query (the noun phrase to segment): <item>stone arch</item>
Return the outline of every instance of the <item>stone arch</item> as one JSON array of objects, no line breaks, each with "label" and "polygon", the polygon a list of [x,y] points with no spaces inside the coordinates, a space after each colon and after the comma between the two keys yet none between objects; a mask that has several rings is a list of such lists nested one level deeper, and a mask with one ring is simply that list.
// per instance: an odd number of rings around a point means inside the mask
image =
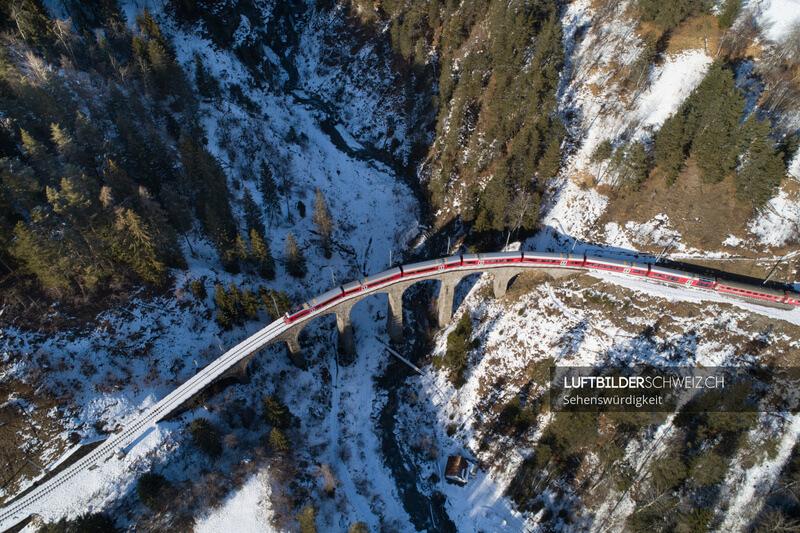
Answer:
[{"label": "stone arch", "polygon": [[500,267],[498,268],[492,269],[493,278],[493,289],[495,298],[500,298],[504,296],[511,281],[519,275],[526,267]]},{"label": "stone arch", "polygon": [[454,308],[458,309],[469,293],[480,280],[485,272],[481,271],[474,271],[468,273],[457,282],[454,288]]}]

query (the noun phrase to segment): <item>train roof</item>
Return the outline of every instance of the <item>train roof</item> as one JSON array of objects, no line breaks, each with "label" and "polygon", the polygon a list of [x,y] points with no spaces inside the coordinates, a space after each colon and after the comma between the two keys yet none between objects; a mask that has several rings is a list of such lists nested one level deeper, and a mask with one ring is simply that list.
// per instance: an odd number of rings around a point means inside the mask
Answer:
[{"label": "train roof", "polygon": [[313,298],[308,302],[311,307],[315,306],[332,299],[338,297],[342,296],[342,287],[337,287],[334,289],[332,289]]},{"label": "train roof", "polygon": [[523,252],[523,257],[547,259],[560,260],[579,260],[583,261],[583,255],[577,254],[556,253],[550,252],[546,252],[527,251]]},{"label": "train roof", "polygon": [[492,253],[480,254],[480,259],[507,259],[522,258],[522,252],[517,251],[515,252],[500,252]]},{"label": "train roof", "polygon": [[617,259],[603,258],[595,256],[587,256],[585,261],[602,264],[615,265],[628,268],[637,268],[643,270],[647,270],[648,265],[645,263],[634,262]]},{"label": "train roof", "polygon": [[352,290],[361,286],[361,281],[359,280],[354,280],[343,285],[342,287],[346,293]]},{"label": "train roof", "polygon": [[393,277],[401,275],[401,269],[396,267],[367,277],[362,280],[362,284],[370,284],[374,282]]},{"label": "train roof", "polygon": [[443,264],[443,261],[439,259],[424,261],[403,266],[403,272],[414,271],[429,268],[437,267],[439,264]]},{"label": "train roof", "polygon": [[660,266],[652,265],[651,268],[651,272],[659,273],[661,274],[693,279],[697,278],[698,276],[692,273]]}]

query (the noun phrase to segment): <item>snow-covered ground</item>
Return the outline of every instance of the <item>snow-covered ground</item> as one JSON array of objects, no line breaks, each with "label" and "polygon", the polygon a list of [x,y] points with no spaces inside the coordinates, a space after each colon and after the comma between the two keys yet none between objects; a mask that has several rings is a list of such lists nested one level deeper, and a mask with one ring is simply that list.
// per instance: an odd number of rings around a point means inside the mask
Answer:
[{"label": "snow-covered ground", "polygon": [[[489,468],[463,488],[448,486],[445,490],[451,515],[467,531],[493,530],[508,531],[535,530],[541,514],[520,516],[501,495],[509,488],[519,464],[531,453],[551,415],[539,414],[538,426],[514,440],[487,432],[493,420],[492,405],[501,405],[513,397],[528,380],[532,363],[552,357],[556,364],[574,366],[594,366],[608,360],[674,364],[673,352],[663,346],[674,345],[682,357],[691,356],[681,362],[705,367],[735,365],[740,338],[753,336],[752,322],[761,317],[788,324],[775,338],[793,349],[799,347],[794,326],[800,326],[800,313],[778,310],[703,294],[704,304],[696,294],[678,287],[633,281],[610,273],[593,273],[582,277],[583,282],[545,282],[512,299],[488,300],[484,297],[490,278],[485,276],[473,287],[454,316],[470,312],[475,327],[473,337],[480,340],[480,348],[472,352],[466,385],[455,390],[445,374],[425,366],[424,376],[413,379],[428,398],[427,408],[404,410],[408,435],[426,431],[426,417],[435,416],[440,420],[436,440],[449,452],[480,460]],[[745,529],[759,507],[755,503],[777,477],[799,433],[800,416],[782,416],[764,415],[764,421],[750,433],[753,441],[775,434],[781,438],[777,453],[751,468],[742,468],[735,462],[728,474],[718,508],[730,532]],[[669,418],[655,430],[628,443],[629,462],[645,473],[647,461],[659,456],[674,429]],[[629,493],[608,497],[610,503],[594,510],[591,520],[578,527],[601,530],[605,527],[619,527],[637,506]],[[639,331],[659,318],[650,312],[668,302],[673,305],[685,302],[691,310],[680,314],[666,313],[676,325],[660,333],[652,343],[642,341]],[[612,304],[625,305],[625,314],[585,306],[585,296],[607,289]],[[437,336],[434,354],[445,353],[447,336],[455,326],[455,320]],[[453,437],[447,437],[443,429],[452,424],[458,428]],[[552,494],[556,508],[564,496]],[[488,438],[494,445],[487,449],[480,445]],[[607,287],[617,285],[616,292]]]},{"label": "snow-covered ground", "polygon": [[745,3],[745,9],[752,10],[756,15],[759,22],[762,26],[762,30],[766,38],[776,42],[787,36],[791,31],[795,30],[800,23],[800,1],[796,0],[750,0]]},{"label": "snow-covered ground", "polygon": [[[129,3],[124,6],[130,21],[145,4],[175,45],[178,59],[192,80],[196,54],[226,92],[235,83],[259,110],[253,114],[226,96],[221,103],[201,102],[201,114],[209,149],[226,171],[234,197],[234,214],[242,220],[241,199],[246,188],[259,203],[258,178],[261,160],[271,164],[279,187],[289,188],[288,201],[281,195],[281,212],[275,221],[264,220],[277,266],[276,281],[262,280],[250,273],[232,275],[224,272],[211,244],[192,234],[183,250],[189,264],[189,272],[180,272],[173,293],[158,299],[138,298],[100,315],[87,331],[38,334],[20,332],[11,320],[3,329],[4,361],[16,360],[0,378],[26,377],[39,365],[49,369],[41,379],[43,390],[70,391],[69,403],[76,408],[64,421],[61,448],[74,431],[84,444],[99,437],[99,429],[110,431],[126,423],[137,410],[155,402],[235,342],[252,334],[261,324],[253,323],[222,333],[213,319],[213,284],[284,289],[296,302],[328,289],[333,284],[385,269],[392,253],[396,259],[418,228],[418,208],[411,192],[386,165],[352,153],[362,148],[341,123],[336,129],[347,145],[341,148],[324,130],[325,110],[298,100],[294,94],[280,90],[289,76],[279,77],[273,87],[257,83],[232,51],[221,50],[194,28],[181,27],[163,14],[161,2]],[[408,521],[395,493],[390,474],[384,469],[369,406],[381,403],[362,377],[376,375],[387,356],[367,339],[358,342],[363,355],[355,366],[335,370],[329,352],[315,359],[313,354],[327,344],[331,331],[322,329],[328,338],[309,341],[311,368],[305,371],[292,368],[281,349],[270,349],[258,360],[264,365],[253,385],[232,387],[219,402],[240,401],[258,410],[265,390],[278,390],[291,409],[308,422],[302,433],[307,440],[298,453],[316,461],[310,449],[326,457],[340,483],[334,502],[318,502],[320,522],[344,529],[358,519],[373,526],[395,523],[401,530]],[[198,412],[159,426],[136,444],[124,459],[111,458],[105,466],[80,478],[86,490],[57,492],[42,519],[51,520],[84,512],[134,505],[135,480],[142,472],[155,468],[177,484],[204,475],[190,460],[202,461],[188,441],[184,426],[189,419],[201,415],[226,428],[225,416],[214,410]],[[240,489],[231,489],[218,509],[204,509],[197,519],[198,530],[213,531],[225,523],[239,530],[265,530],[274,517],[267,503],[271,489],[265,473],[252,475]],[[337,226],[333,235],[338,247],[330,260],[323,257],[311,218],[316,189],[322,190]],[[287,276],[282,263],[285,238],[289,232],[301,243],[310,271],[302,281]],[[372,95],[368,89],[347,95],[354,109],[373,107]],[[187,288],[188,281],[203,279],[209,295],[204,302],[196,302]],[[360,313],[373,313],[372,305],[362,304],[352,313],[356,322]],[[321,371],[335,376],[336,387],[318,378]],[[288,374],[296,388],[274,386]],[[243,23],[236,35],[245,40],[249,31]],[[244,443],[247,437],[234,428],[231,434]],[[320,28],[304,37],[322,39]],[[326,403],[330,392],[335,391],[336,404]],[[301,218],[298,202],[305,203],[307,213]],[[344,434],[353,434],[353,440],[341,441]],[[32,483],[28,477],[16,489]],[[49,463],[58,457],[44,454]],[[316,88],[309,82],[306,95]],[[272,15],[265,10],[263,23]],[[353,459],[343,459],[346,449]],[[304,73],[307,82],[314,73]]]},{"label": "snow-covered ground", "polygon": [[[702,257],[707,251],[687,247],[679,234],[657,217],[646,221],[618,221],[604,228],[596,228],[595,223],[608,206],[608,198],[596,190],[593,185],[613,182],[615,177],[608,169],[607,162],[591,163],[591,156],[602,141],[609,140],[615,146],[634,140],[652,143],[654,134],[702,80],[714,57],[702,49],[689,49],[676,54],[666,54],[663,60],[649,70],[647,79],[637,84],[637,90],[626,90],[619,85],[619,79],[637,59],[643,48],[643,42],[636,32],[636,20],[629,17],[628,2],[620,2],[605,9],[605,15],[599,14],[588,0],[579,0],[568,5],[563,18],[567,58],[559,92],[559,113],[564,117],[575,117],[567,123],[571,148],[560,177],[549,188],[549,203],[542,221],[545,231],[527,242],[525,247],[559,247],[559,241],[553,237],[560,233],[579,238],[601,238],[606,245],[634,249],[666,239],[682,257]],[[800,173],[800,158],[797,154],[790,163],[784,187],[748,224],[746,238],[735,242],[753,249],[788,246],[800,238],[800,229],[797,224],[800,200],[796,191]],[[741,16],[753,9],[771,38],[779,42],[800,22],[800,4],[793,0],[752,0],[746,3]],[[759,97],[761,88],[751,64],[738,72],[737,85],[745,91],[750,110]]]},{"label": "snow-covered ground", "polygon": [[[224,273],[209,243],[194,236],[184,250],[191,270],[177,282],[174,294],[158,300],[136,300],[98,317],[93,328],[78,335],[68,332],[45,336],[18,332],[12,322],[3,330],[4,358],[19,357],[3,376],[23,376],[44,361],[50,368],[43,385],[54,390],[73,389],[71,401],[78,408],[67,421],[62,441],[76,430],[84,443],[98,437],[96,422],[112,430],[214,359],[226,347],[258,329],[256,322],[223,334],[213,322],[211,297],[198,303],[185,290],[185,281],[204,278],[211,295],[214,282],[282,288],[298,301],[338,283],[383,269],[418,229],[417,208],[410,192],[385,165],[352,154],[363,150],[362,141],[381,146],[409,137],[408,123],[391,121],[386,111],[396,104],[389,93],[374,94],[372,88],[390,80],[368,80],[356,85],[357,67],[331,72],[323,61],[327,48],[320,43],[327,19],[315,19],[300,37],[299,72],[301,86],[291,93],[278,90],[290,78],[284,71],[273,87],[256,84],[234,54],[165,19],[160,2],[147,2],[175,43],[180,61],[190,74],[195,53],[225,88],[238,83],[260,111],[254,114],[229,101],[201,104],[210,149],[226,169],[237,203],[246,188],[260,202],[256,179],[262,159],[274,165],[278,182],[287,177],[291,200],[268,230],[274,256],[279,259],[289,230],[299,240],[310,262],[309,275],[301,282],[289,278],[280,264],[275,282]],[[355,521],[365,521],[371,529],[412,530],[389,467],[385,464],[376,422],[385,400],[372,378],[383,372],[391,357],[375,338],[385,338],[385,299],[373,298],[358,304],[352,314],[359,357],[351,367],[338,366],[334,352],[335,329],[330,321],[309,327],[309,370],[294,369],[279,349],[270,349],[256,359],[258,374],[249,385],[236,385],[195,413],[160,425],[133,447],[124,459],[113,458],[101,469],[82,478],[88,498],[65,490],[56,495],[45,519],[120,506],[131,511],[136,477],[154,467],[177,481],[201,474],[202,457],[191,447],[185,434],[186,421],[202,414],[224,427],[224,404],[240,403],[257,409],[264,392],[278,394],[301,419],[299,457],[310,470],[330,468],[337,483],[333,496],[312,490],[320,530],[344,530]],[[419,461],[423,472],[440,474],[449,453],[480,457],[478,415],[486,398],[485,385],[503,376],[518,378],[534,357],[552,356],[571,363],[595,364],[602,353],[634,354],[625,329],[567,302],[579,291],[566,287],[537,288],[510,307],[481,296],[486,278],[474,287],[455,316],[467,309],[480,324],[475,328],[487,356],[471,362],[467,384],[456,392],[444,375],[426,366],[423,377],[408,380],[420,397],[398,414],[399,431],[426,436],[436,445],[436,457]],[[543,231],[524,245],[526,249],[563,249],[559,234],[584,236],[606,208],[608,198],[572,179],[582,172],[602,178],[603,169],[588,162],[593,151],[602,140],[651,139],[653,133],[701,80],[713,58],[698,49],[671,56],[649,73],[648,87],[632,100],[608,97],[612,68],[631,65],[643,45],[630,24],[613,18],[601,21],[580,42],[574,40],[578,29],[591,21],[590,0],[579,0],[568,5],[563,21],[572,76],[563,79],[560,111],[578,110],[579,121],[570,128],[577,146],[560,181],[553,185]],[[514,449],[463,488],[431,481],[424,490],[445,493],[448,513],[460,531],[521,531],[538,519],[518,513],[505,493],[516,468],[532,449],[538,434],[533,434],[528,446]],[[196,519],[196,531],[271,531],[275,512],[269,502],[273,488],[268,469],[262,469],[228,492],[218,507],[204,509]],[[786,421],[778,457],[761,468],[732,473],[725,484],[732,510],[724,518],[731,528],[741,527],[748,518],[742,504],[777,475],[798,432],[797,419]],[[796,236],[797,205],[785,192],[771,202],[774,209],[752,223],[751,231],[770,245],[781,246]],[[717,307],[706,303],[704,316],[685,326],[725,323],[736,334],[749,313],[800,326],[800,314],[743,303]],[[310,215],[316,188],[324,193],[337,224],[336,239],[344,251],[326,260],[316,244]],[[673,238],[668,218],[608,228],[606,244],[634,250],[644,235],[661,243]],[[699,304],[694,292],[598,274],[599,279],[653,298]],[[695,363],[719,364],[729,359],[732,347],[707,341],[696,347]],[[322,126],[331,115],[309,95],[325,103],[350,102],[334,127],[349,149],[339,148]],[[765,18],[788,19],[775,14],[792,1],[761,2]],[[359,48],[355,61],[372,66],[372,44]],[[592,325],[576,337],[564,336],[589,316]],[[439,335],[434,353],[442,353],[450,326]],[[246,41],[251,28],[244,22],[236,35]],[[622,518],[629,506],[602,512]],[[244,430],[232,429],[230,433],[248,443]],[[307,206],[306,218],[299,218],[298,200]],[[131,341],[145,349],[131,358]],[[274,67],[280,71],[280,58],[269,52]],[[129,18],[141,3],[127,3]],[[449,437],[446,428],[454,422],[459,429]],[[492,400],[507,401],[510,389]],[[707,294],[714,303],[732,302]]]}]

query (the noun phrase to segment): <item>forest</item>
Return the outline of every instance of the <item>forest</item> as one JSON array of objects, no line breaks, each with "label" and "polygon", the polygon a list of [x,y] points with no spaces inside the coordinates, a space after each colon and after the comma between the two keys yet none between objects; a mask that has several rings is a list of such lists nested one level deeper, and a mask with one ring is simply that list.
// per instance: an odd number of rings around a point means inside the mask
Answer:
[{"label": "forest", "polygon": [[[244,197],[245,227],[236,228],[225,171],[207,150],[198,107],[199,100],[225,98],[217,81],[197,57],[189,74],[177,62],[175,52],[153,17],[144,9],[130,28],[115,0],[70,3],[70,20],[53,19],[39,0],[27,0],[0,5],[3,44],[0,59],[0,174],[0,268],[16,280],[33,279],[53,297],[88,297],[96,291],[115,290],[138,283],[159,287],[171,269],[185,266],[180,240],[189,231],[198,230],[212,241],[227,271],[250,269],[267,279],[274,278],[274,258],[263,225],[277,214],[280,191],[271,162],[260,162],[259,188],[264,202],[260,209],[249,193]],[[545,187],[569,155],[567,125],[556,104],[564,60],[561,3],[551,0],[496,2],[490,0],[394,2],[354,1],[352,8],[368,25],[388,27],[387,39],[400,60],[435,82],[437,115],[431,144],[419,174],[439,223],[459,217],[477,240],[492,248],[504,233],[529,234],[536,228]],[[701,84],[665,124],[652,143],[608,141],[595,152],[595,161],[606,161],[629,193],[657,170],[672,185],[689,157],[695,159],[705,181],[713,183],[733,176],[740,201],[759,207],[776,193],[796,144],[793,137],[776,144],[768,118],[745,112],[744,97],[736,87],[732,69],[738,57],[722,55]],[[641,0],[635,4],[641,20],[662,29],[664,37],[688,17],[710,11],[710,3]],[[182,20],[204,19],[220,44],[232,37],[223,12],[205,9],[203,2],[177,1],[171,7]],[[659,45],[649,40],[631,71],[638,87],[659,57]],[[290,274],[302,278],[304,266],[295,242],[287,242]],[[331,213],[317,219],[327,257],[330,253]],[[718,24],[729,26],[741,3],[729,0]],[[254,47],[237,47],[239,56],[252,59]],[[230,97],[247,100],[232,88]]]}]

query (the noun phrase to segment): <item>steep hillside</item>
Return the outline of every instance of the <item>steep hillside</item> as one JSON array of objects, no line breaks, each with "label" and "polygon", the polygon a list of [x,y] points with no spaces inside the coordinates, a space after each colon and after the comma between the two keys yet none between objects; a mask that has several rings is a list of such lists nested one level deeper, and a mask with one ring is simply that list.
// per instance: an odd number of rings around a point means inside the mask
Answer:
[{"label": "steep hillside", "polygon": [[[0,460],[0,497],[6,503],[120,428],[231,347],[312,296],[400,263],[460,252],[528,249],[603,254],[628,260],[661,257],[783,282],[796,282],[800,215],[800,18],[781,14],[786,2],[658,0],[449,0],[321,2],[295,0],[45,1],[0,2]],[[559,279],[520,275],[503,298],[493,298],[489,276],[472,276],[458,286],[454,321],[443,329],[434,326],[438,282],[427,282],[405,293],[405,344],[386,347],[387,296],[370,297],[353,307],[357,359],[341,358],[334,316],[323,316],[303,330],[304,364],[293,365],[282,346],[269,346],[253,359],[247,381],[218,383],[192,405],[59,492],[25,529],[106,526],[139,531],[472,531],[741,530],[797,524],[798,416],[785,407],[780,413],[726,412],[568,413],[549,410],[548,370],[555,364],[597,366],[655,363],[697,366],[795,366],[800,355],[798,311],[774,310],[598,273]],[[466,456],[477,474],[464,488],[444,482],[444,462],[449,454]],[[420,368],[392,356],[394,349]]]},{"label": "steep hillside", "polygon": [[[797,241],[797,112],[791,96],[799,89],[787,74],[797,68],[796,31],[783,24],[783,32],[759,33],[775,14],[752,5],[734,11],[732,16],[694,15],[670,28],[649,20],[637,4],[574,2],[564,12],[567,55],[559,112],[569,117],[569,151],[560,180],[554,183],[544,224],[575,238],[658,254],[666,250],[667,256],[764,278],[776,261],[747,262],[708,260],[715,257],[780,257]],[[783,265],[777,277],[794,282],[794,265]],[[730,114],[713,116],[714,106]]]}]

